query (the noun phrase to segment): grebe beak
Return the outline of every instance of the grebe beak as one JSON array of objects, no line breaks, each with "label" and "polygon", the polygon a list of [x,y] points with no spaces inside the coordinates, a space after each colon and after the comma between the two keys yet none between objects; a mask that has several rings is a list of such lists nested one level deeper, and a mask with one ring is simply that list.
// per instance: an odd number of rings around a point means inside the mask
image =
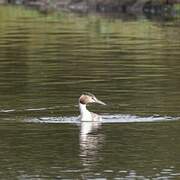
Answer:
[{"label": "grebe beak", "polygon": [[107,104],[103,102],[97,99],[96,98],[95,103],[97,103],[102,105],[106,105]]}]

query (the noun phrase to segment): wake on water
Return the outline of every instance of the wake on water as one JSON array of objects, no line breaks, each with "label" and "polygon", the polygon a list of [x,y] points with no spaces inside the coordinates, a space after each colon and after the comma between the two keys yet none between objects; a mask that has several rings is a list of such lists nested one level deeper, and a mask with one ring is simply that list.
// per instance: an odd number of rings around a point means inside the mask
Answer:
[{"label": "wake on water", "polygon": [[[127,114],[105,114],[100,116],[102,116],[102,123],[133,123],[137,122],[139,123],[144,122],[142,123],[151,122],[171,121],[180,120],[180,117],[174,116],[166,116],[158,115],[146,116],[142,116]],[[45,117],[27,117],[22,119],[20,118],[21,120],[25,122],[44,123],[76,123],[80,123],[79,117],[75,116],[53,116],[49,116]],[[47,108],[29,109],[21,110],[9,109],[3,110],[5,109],[0,109],[0,113],[7,114],[15,113],[15,114],[28,112],[31,111],[35,112],[37,111],[52,110],[58,108],[56,107],[49,107],[51,108]]]},{"label": "wake on water", "polygon": [[[162,116],[155,115],[146,117],[144,117],[133,115],[120,114],[117,114],[113,115],[102,115],[102,123],[127,123],[144,122],[142,123],[149,122],[156,122],[167,121],[171,121],[180,120],[180,117]],[[28,118],[23,121],[29,122],[40,123],[71,123],[73,124],[80,123],[79,117],[72,116],[68,117],[64,116],[66,117],[48,117],[32,118]]]}]

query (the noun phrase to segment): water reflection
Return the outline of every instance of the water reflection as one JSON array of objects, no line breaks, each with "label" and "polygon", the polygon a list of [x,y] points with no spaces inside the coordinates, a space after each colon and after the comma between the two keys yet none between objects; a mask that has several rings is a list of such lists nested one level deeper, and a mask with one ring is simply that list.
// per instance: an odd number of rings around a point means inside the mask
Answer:
[{"label": "water reflection", "polygon": [[[0,100],[2,104],[2,109],[26,109],[45,108],[58,106],[55,116],[59,113],[68,116],[76,113],[76,107],[75,107],[77,96],[83,91],[90,91],[95,93],[99,97],[110,103],[108,109],[108,113],[123,113],[152,116],[152,114],[169,115],[177,116],[179,113],[180,102],[179,89],[179,67],[180,63],[179,58],[179,21],[161,22],[152,22],[144,19],[137,21],[123,21],[116,19],[108,19],[97,16],[80,17],[66,14],[43,16],[36,11],[29,10],[7,6],[0,9],[1,14],[0,35],[0,85]],[[104,111],[103,107],[100,107],[98,111]]]},{"label": "water reflection", "polygon": [[81,135],[86,138],[87,135],[94,132],[98,132],[97,131],[101,126],[101,122],[95,121],[91,122],[81,122],[80,135]]},{"label": "water reflection", "polygon": [[[108,19],[98,16],[79,17],[66,13],[44,16],[36,11],[15,7],[6,6],[0,8],[0,118],[0,142],[1,176],[3,173],[5,179],[9,179],[8,171],[13,179],[24,173],[24,178],[77,179],[81,179],[81,175],[92,174],[92,179],[106,177],[110,179],[142,175],[147,178],[158,178],[170,176],[175,178],[179,176],[179,135],[180,127],[178,119],[180,110],[180,63],[179,59],[180,51],[179,21],[150,21],[143,19],[136,21],[122,21],[118,19]],[[79,94],[84,91],[90,91],[94,93],[101,99],[108,103],[108,107],[90,107],[92,111],[104,114],[104,121],[110,124],[104,124],[102,130],[100,124],[81,124],[80,131],[76,125],[78,112],[77,101]]]},{"label": "water reflection", "polygon": [[99,132],[101,125],[101,123],[99,122],[81,122],[80,127],[79,139],[80,151],[80,155],[82,163],[85,168],[91,169],[92,168],[90,167],[95,165],[93,164],[97,162],[98,155],[98,151],[103,147],[101,147],[104,140],[104,136]]},{"label": "water reflection", "polygon": [[[78,125],[61,123],[62,124],[54,124],[50,122],[45,123],[23,122],[19,123],[10,121],[6,122],[1,120],[0,127],[0,157],[1,161],[0,168],[4,179],[9,179],[7,173],[11,174],[12,180],[14,177],[34,179],[32,178],[67,179],[78,179],[102,178],[106,177],[106,179],[123,178],[145,179],[174,177],[178,178],[180,170],[179,167],[179,143],[180,138],[178,137],[180,121],[169,122],[129,123],[120,124],[120,123],[103,124],[100,128],[95,125],[94,130],[92,124],[78,127]],[[83,128],[91,126],[89,133],[81,133],[81,127]]]}]

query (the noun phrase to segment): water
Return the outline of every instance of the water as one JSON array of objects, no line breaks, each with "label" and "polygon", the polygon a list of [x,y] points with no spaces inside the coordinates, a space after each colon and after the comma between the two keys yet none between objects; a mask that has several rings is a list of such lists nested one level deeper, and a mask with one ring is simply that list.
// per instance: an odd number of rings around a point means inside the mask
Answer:
[{"label": "water", "polygon": [[[143,18],[126,20],[94,15],[84,16],[67,13],[54,13],[47,15],[41,14],[34,10],[13,6],[0,6],[0,129],[0,179],[141,179],[177,179],[180,175],[179,146],[180,114],[180,72],[180,32],[178,19],[167,21],[159,18],[150,20]],[[80,124],[78,120],[79,113],[77,103],[79,96],[84,91],[92,92],[101,100],[107,103],[107,106],[91,105],[89,109],[103,115],[103,125],[96,127],[91,124]],[[83,134],[83,128],[94,129],[91,134]]]}]

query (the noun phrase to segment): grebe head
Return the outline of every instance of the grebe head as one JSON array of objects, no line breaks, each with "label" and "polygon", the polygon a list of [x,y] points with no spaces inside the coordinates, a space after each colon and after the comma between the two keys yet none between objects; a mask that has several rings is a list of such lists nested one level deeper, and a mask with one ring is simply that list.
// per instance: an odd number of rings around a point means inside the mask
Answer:
[{"label": "grebe head", "polygon": [[95,97],[96,96],[88,92],[87,92],[85,93],[84,93],[80,96],[79,101],[80,104],[88,105],[86,104],[91,103],[97,103],[103,105],[107,105],[105,103],[99,100]]}]

